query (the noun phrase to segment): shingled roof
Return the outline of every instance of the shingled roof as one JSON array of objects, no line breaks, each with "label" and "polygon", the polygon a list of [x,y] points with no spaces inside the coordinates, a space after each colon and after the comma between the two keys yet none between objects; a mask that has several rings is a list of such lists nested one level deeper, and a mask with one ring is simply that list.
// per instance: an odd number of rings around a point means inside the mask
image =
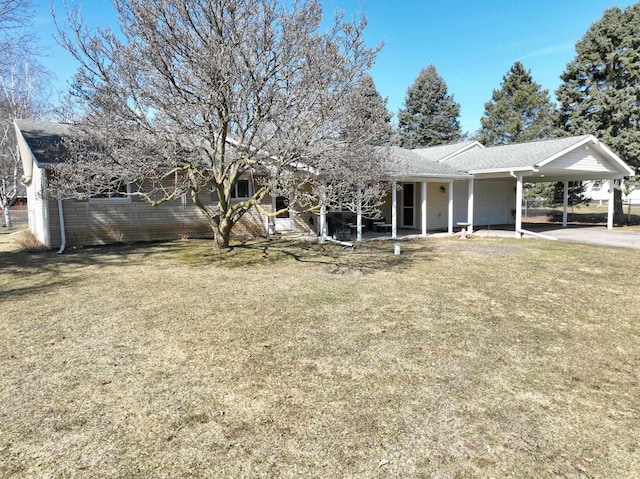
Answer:
[{"label": "shingled roof", "polygon": [[478,148],[466,151],[459,155],[449,158],[444,162],[450,167],[467,172],[475,172],[485,170],[533,168],[542,162],[588,139],[590,135],[579,136],[545,140],[524,143],[494,146],[482,149]]},{"label": "shingled roof", "polygon": [[414,150],[410,150],[399,147],[389,147],[387,151],[389,155],[389,166],[386,173],[392,177],[435,177],[458,178],[465,178],[469,175],[445,163],[440,163],[418,153]]},{"label": "shingled roof", "polygon": [[16,119],[15,123],[21,134],[34,156],[36,162],[40,167],[54,164],[61,161],[60,151],[58,147],[61,143],[63,138],[69,134],[71,126],[67,124]]},{"label": "shingled roof", "polygon": [[[389,164],[386,173],[389,177],[402,178],[438,178],[463,179],[476,174],[485,174],[496,172],[535,170],[582,145],[592,145],[610,160],[618,174],[633,175],[633,170],[597,139],[591,135],[578,136],[536,141],[532,142],[488,147],[486,148],[476,141],[470,141],[446,145],[410,150],[399,147],[383,147],[388,154]],[[22,120],[15,120],[15,124],[34,156],[39,167],[53,166],[63,160],[64,156],[60,154],[60,146],[64,137],[69,134],[71,126],[67,124]]]}]

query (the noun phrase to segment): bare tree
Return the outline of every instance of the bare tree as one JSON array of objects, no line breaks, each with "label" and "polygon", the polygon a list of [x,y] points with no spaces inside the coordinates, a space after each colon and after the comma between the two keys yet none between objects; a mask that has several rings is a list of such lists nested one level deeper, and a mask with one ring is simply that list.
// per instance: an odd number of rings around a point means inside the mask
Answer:
[{"label": "bare tree", "polygon": [[[374,148],[369,140],[379,135],[373,130],[346,128],[354,123],[354,93],[374,61],[378,48],[370,49],[363,42],[364,16],[350,23],[339,14],[326,32],[322,26],[322,10],[319,0],[284,2],[269,0],[113,0],[120,20],[118,35],[108,28],[88,31],[76,9],[67,11],[65,25],[59,25],[60,41],[82,65],[75,76],[71,93],[82,116],[72,138],[65,146],[69,156],[57,172],[54,190],[66,196],[83,196],[100,189],[112,189],[123,181],[140,185],[132,194],[142,195],[154,204],[188,193],[210,223],[217,248],[227,249],[231,229],[250,208],[259,208],[267,195],[283,195],[289,198],[289,209],[297,211],[318,211],[322,204],[349,200],[346,190],[357,196],[359,205],[374,208],[381,193],[372,180],[381,172],[381,150]],[[258,174],[264,179],[245,201],[231,201],[234,189],[242,174]],[[214,207],[203,205],[198,194],[210,188],[218,198]]]},{"label": "bare tree", "polygon": [[21,167],[12,120],[19,118],[41,119],[45,111],[45,91],[48,84],[48,73],[35,61],[34,53],[37,49],[32,37],[27,32],[31,10],[31,0],[0,0],[0,205],[3,211],[3,222],[5,227],[11,227],[10,208],[23,187],[20,182]]},{"label": "bare tree", "polygon": [[23,51],[31,51],[34,45],[33,40],[33,36],[29,33],[27,28],[30,24],[30,19],[32,16],[32,0],[0,0],[0,68],[5,68],[10,67],[10,63],[7,63],[11,52]]}]

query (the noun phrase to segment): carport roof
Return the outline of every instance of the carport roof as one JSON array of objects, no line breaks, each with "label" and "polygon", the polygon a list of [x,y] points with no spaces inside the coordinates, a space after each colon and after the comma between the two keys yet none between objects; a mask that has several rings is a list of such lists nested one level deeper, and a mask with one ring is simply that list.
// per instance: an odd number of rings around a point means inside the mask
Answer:
[{"label": "carport roof", "polygon": [[[412,152],[414,156],[395,151],[391,158],[403,157],[405,163],[415,163],[412,167],[401,163],[397,169],[407,173],[418,171],[426,174],[440,167],[447,166],[451,175],[491,175],[504,176],[516,171],[534,172],[547,170],[556,177],[570,176],[577,178],[584,176],[596,175],[621,177],[634,175],[634,171],[605,145],[592,135],[578,136],[536,141],[532,142],[488,147],[486,148],[477,142],[466,142],[450,145],[412,150],[403,150]],[[600,161],[595,170],[590,169],[580,162],[562,166],[560,160],[573,151],[580,151],[584,158],[595,152],[598,159],[593,161]],[[590,146],[594,149],[587,155]]]}]

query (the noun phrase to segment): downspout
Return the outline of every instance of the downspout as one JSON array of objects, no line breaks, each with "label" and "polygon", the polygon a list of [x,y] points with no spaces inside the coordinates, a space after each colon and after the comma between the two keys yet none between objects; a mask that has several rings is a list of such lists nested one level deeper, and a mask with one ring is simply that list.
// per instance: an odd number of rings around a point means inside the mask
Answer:
[{"label": "downspout", "polygon": [[57,254],[61,254],[64,252],[66,245],[66,236],[64,218],[62,199],[58,197],[57,203],[58,201],[58,207],[59,219],[61,239],[61,244],[60,248],[57,252]]}]

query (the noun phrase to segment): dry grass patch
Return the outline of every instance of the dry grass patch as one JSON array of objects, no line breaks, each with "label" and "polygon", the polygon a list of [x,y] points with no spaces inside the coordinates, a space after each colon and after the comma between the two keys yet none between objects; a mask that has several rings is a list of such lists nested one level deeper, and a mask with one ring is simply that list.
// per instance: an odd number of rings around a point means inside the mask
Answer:
[{"label": "dry grass patch", "polygon": [[265,241],[240,244],[229,254],[211,255],[208,242],[187,241],[167,244],[88,249],[64,255],[0,253],[0,476],[9,477],[552,477],[630,477],[640,469],[639,383],[640,329],[636,322],[638,278],[632,273],[640,268],[640,251],[525,240],[473,239],[405,242],[400,256],[392,255],[393,243],[371,243],[352,252],[330,245]]}]

